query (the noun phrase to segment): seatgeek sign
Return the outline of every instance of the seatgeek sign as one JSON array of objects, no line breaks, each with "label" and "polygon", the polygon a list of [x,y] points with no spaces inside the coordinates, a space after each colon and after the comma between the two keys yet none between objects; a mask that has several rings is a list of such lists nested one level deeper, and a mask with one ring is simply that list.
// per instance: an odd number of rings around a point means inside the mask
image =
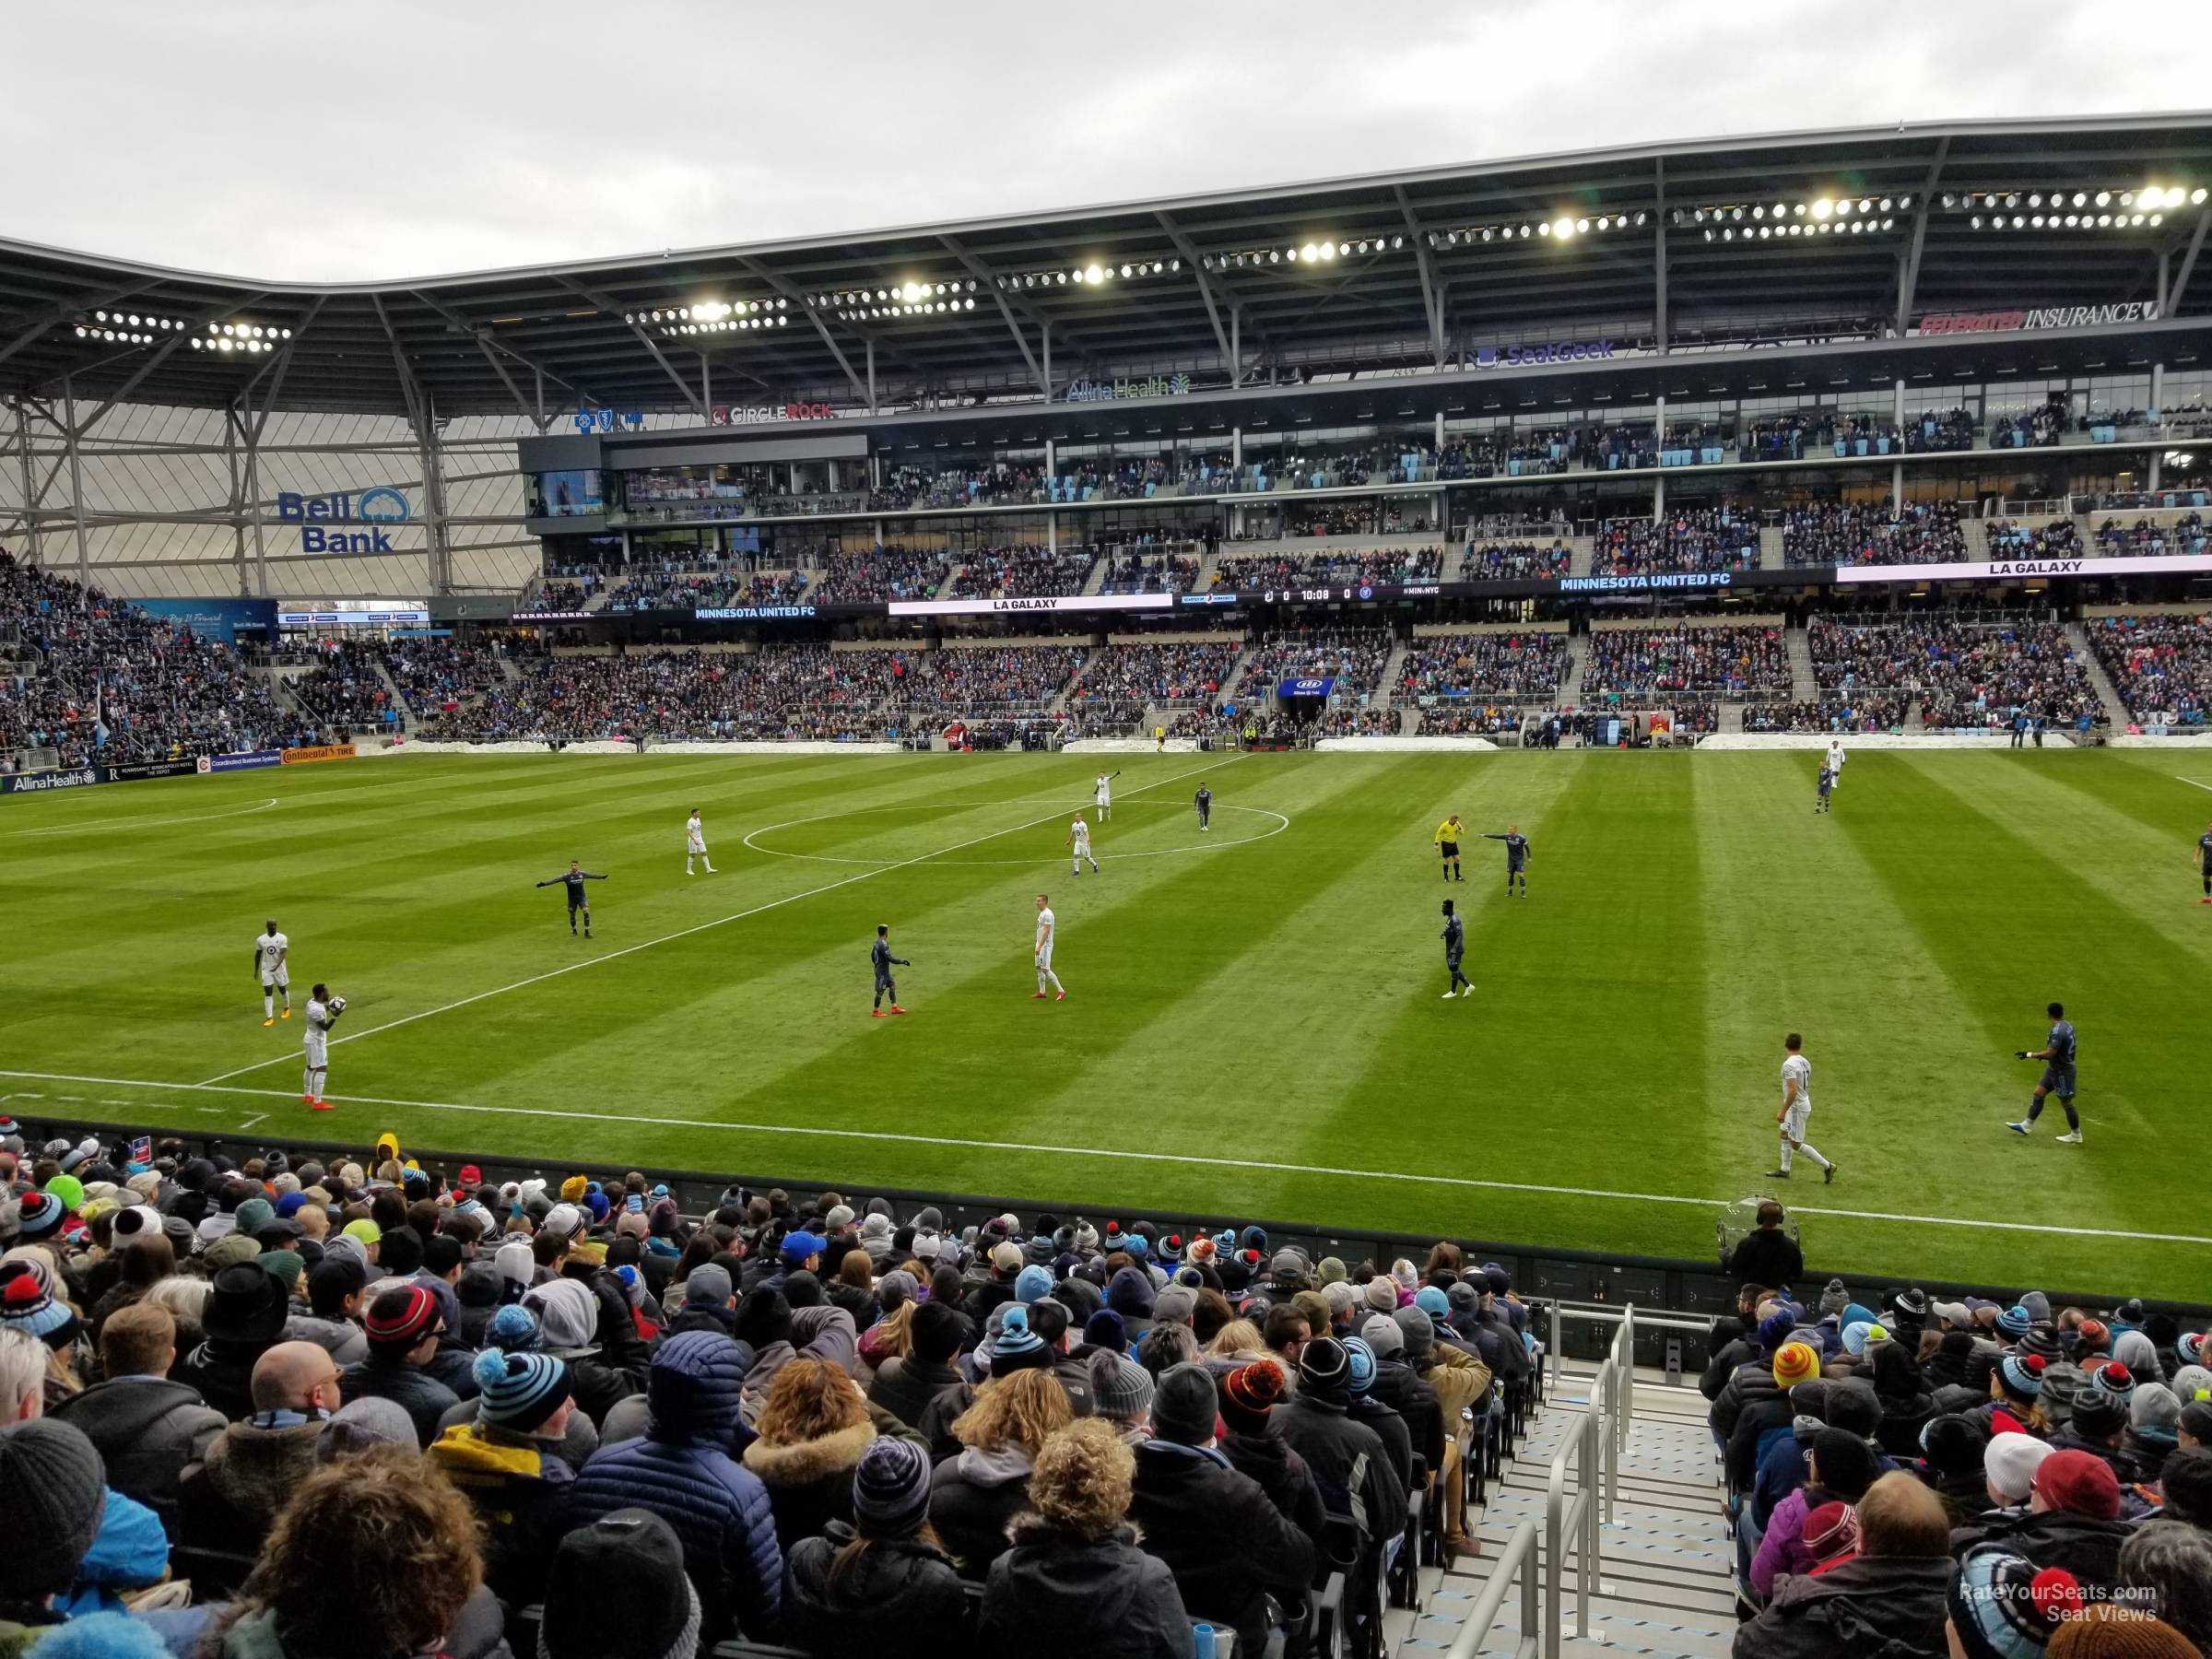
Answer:
[{"label": "seatgeek sign", "polygon": [[1610,338],[1589,341],[1570,341],[1479,347],[1474,364],[1478,369],[1543,365],[1610,359],[1616,355],[1616,345]]},{"label": "seatgeek sign", "polygon": [[[360,491],[312,496],[289,492],[279,493],[276,499],[278,521],[300,525],[301,553],[387,554],[394,551],[389,532],[411,520],[411,503],[400,489],[378,485]],[[367,526],[359,529],[338,528],[348,525]]]}]

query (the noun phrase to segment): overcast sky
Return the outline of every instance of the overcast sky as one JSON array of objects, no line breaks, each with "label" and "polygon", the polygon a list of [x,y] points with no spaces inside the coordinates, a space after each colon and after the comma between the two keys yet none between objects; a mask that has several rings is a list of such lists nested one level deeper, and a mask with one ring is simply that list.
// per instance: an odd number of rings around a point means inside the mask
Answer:
[{"label": "overcast sky", "polygon": [[1858,0],[1841,6],[1722,5],[1700,0],[1466,0],[1455,5],[1125,0],[1102,5],[633,0],[353,0],[352,4],[8,0],[0,8],[6,149],[0,236],[229,274],[302,280],[393,277],[837,230],[1673,137],[1933,119],[2173,111],[2211,103],[2212,0],[2140,0],[2118,9],[2084,0]]}]

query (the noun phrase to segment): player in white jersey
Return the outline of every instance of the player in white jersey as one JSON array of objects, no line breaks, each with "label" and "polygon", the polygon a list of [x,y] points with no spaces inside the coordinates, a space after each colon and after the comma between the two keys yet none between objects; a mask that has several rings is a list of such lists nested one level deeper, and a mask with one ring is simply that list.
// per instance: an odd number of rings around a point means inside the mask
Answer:
[{"label": "player in white jersey", "polygon": [[264,993],[265,1011],[264,1029],[273,1027],[278,1016],[276,1006],[276,995],[281,994],[283,1004],[281,1018],[288,1019],[291,1016],[288,994],[288,939],[277,927],[273,918],[266,922],[265,933],[255,939],[253,948],[253,967]]},{"label": "player in white jersey", "polygon": [[1053,952],[1056,930],[1055,917],[1049,907],[1046,894],[1041,893],[1036,896],[1037,919],[1034,950],[1038,984],[1033,999],[1044,999],[1048,982],[1055,994],[1055,1000],[1065,1000],[1067,994],[1053,971]]},{"label": "player in white jersey", "polygon": [[1109,820],[1111,816],[1111,780],[1120,775],[1118,770],[1114,772],[1099,774],[1094,786],[1094,805],[1099,821],[1102,823]]},{"label": "player in white jersey", "polygon": [[1782,1068],[1783,1100],[1777,1116],[1781,1139],[1780,1168],[1768,1171],[1769,1178],[1789,1178],[1794,1153],[1801,1151],[1824,1170],[1824,1182],[1832,1182],[1837,1166],[1805,1140],[1811,1105],[1809,1091],[1810,1063],[1801,1053],[1802,1036],[1793,1031],[1785,1039],[1786,1057]]},{"label": "player in white jersey", "polygon": [[686,872],[688,876],[694,873],[692,865],[695,858],[704,861],[706,873],[715,873],[704,839],[700,809],[695,806],[686,824]]},{"label": "player in white jersey", "polygon": [[1094,873],[1100,873],[1100,866],[1091,851],[1089,827],[1079,815],[1072,821],[1068,841],[1070,848],[1074,874],[1079,877],[1083,862],[1088,861]]},{"label": "player in white jersey", "polygon": [[1830,791],[1840,786],[1841,773],[1848,758],[1839,738],[1832,738],[1825,758],[1824,767],[1830,774]]},{"label": "player in white jersey", "polygon": [[314,984],[305,1011],[303,1101],[313,1111],[331,1111],[324,1097],[327,1073],[328,1031],[346,1009],[345,998],[332,995],[325,984]]}]

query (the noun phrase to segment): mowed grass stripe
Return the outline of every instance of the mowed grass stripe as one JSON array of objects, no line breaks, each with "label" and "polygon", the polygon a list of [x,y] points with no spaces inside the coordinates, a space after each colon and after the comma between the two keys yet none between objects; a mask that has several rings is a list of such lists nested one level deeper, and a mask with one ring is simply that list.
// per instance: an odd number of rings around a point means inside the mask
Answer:
[{"label": "mowed grass stripe", "polygon": [[[833,1034],[853,1030],[828,1011],[867,1017],[867,946],[878,919],[898,923],[897,945],[948,970],[986,938],[993,955],[1027,941],[1037,873],[1022,868],[1003,873],[913,862],[874,881],[854,880],[872,867],[781,862],[816,887],[847,884],[757,918],[670,941],[595,971],[576,972],[453,1014],[489,1038],[482,1061],[460,1060],[460,1076],[532,1097],[540,1087],[560,1087],[570,1052],[590,1048],[593,1065],[625,1074],[703,1050],[714,1055],[711,1098],[726,1100],[788,1073]],[[1031,802],[963,814],[941,834],[921,836],[887,860],[924,858],[932,849],[991,835],[979,851],[1017,836],[1051,858],[1060,835],[1056,808],[1044,825]],[[406,1075],[421,1048],[440,1040],[429,1022],[364,1042],[396,1044],[377,1053],[363,1076]],[[775,1022],[771,1041],[759,1041],[761,1006],[807,1012]],[[512,1044],[525,1041],[531,1064],[512,1065]],[[907,973],[910,991],[930,982]]]}]

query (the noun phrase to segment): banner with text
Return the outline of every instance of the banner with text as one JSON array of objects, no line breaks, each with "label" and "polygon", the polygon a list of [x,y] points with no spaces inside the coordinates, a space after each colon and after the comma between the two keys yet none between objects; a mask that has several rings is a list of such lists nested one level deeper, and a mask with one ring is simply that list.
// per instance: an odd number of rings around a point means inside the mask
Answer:
[{"label": "banner with text", "polygon": [[2212,554],[2074,559],[2028,559],[1911,565],[1881,565],[1838,567],[1832,574],[1837,583],[1895,582],[1899,582],[2097,578],[2111,575],[2212,571]]},{"label": "banner with text", "polygon": [[1166,594],[1107,594],[932,601],[891,601],[887,608],[890,616],[916,616],[1110,610],[1148,610],[1172,608],[1175,596]]}]

